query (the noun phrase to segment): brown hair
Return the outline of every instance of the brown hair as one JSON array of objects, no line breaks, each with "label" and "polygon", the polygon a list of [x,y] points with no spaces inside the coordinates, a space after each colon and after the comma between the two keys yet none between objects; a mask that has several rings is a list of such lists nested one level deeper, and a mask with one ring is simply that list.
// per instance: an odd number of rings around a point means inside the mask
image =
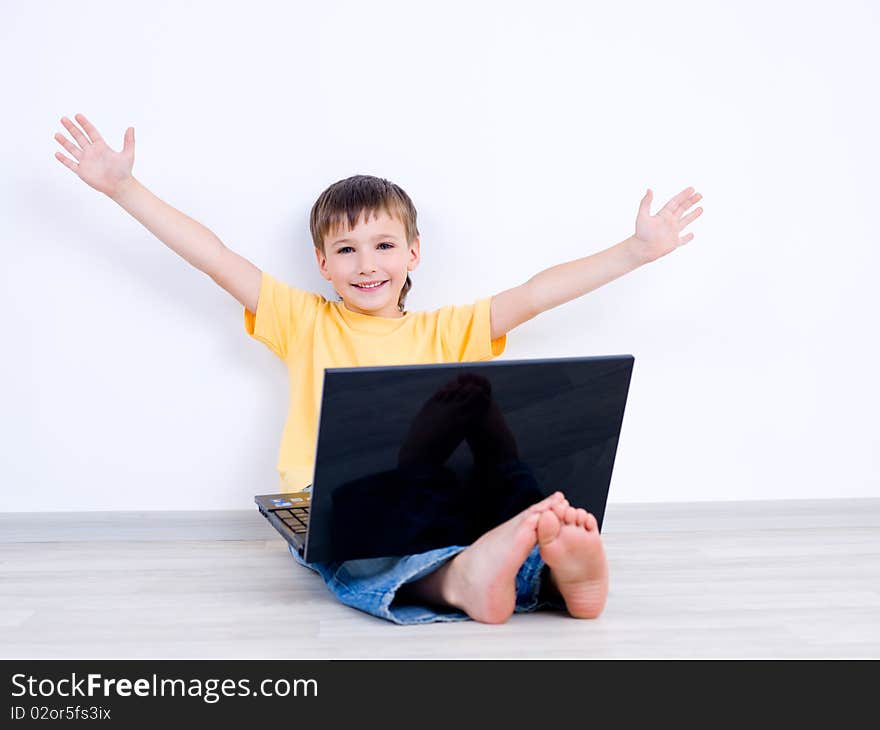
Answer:
[{"label": "brown hair", "polygon": [[[347,219],[348,230],[353,229],[364,212],[367,220],[380,210],[402,222],[405,229],[407,244],[410,248],[419,234],[416,221],[417,213],[412,201],[403,189],[389,180],[368,175],[356,175],[334,183],[321,193],[310,212],[310,229],[315,248],[325,256],[324,239],[330,232],[342,228]],[[399,310],[404,312],[404,302],[413,285],[409,273],[401,291],[398,303]]]}]

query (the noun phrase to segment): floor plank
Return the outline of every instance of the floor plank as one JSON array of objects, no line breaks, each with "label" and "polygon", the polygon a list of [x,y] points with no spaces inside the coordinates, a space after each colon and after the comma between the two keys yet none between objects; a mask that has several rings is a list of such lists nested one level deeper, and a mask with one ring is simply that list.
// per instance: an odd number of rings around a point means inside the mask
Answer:
[{"label": "floor plank", "polygon": [[398,626],[338,604],[317,575],[293,562],[282,540],[256,511],[194,512],[0,513],[0,658],[127,658],[560,657],[757,657],[761,658],[880,657],[880,499],[666,504],[611,504],[607,510],[603,536],[610,565],[611,585],[607,607],[599,619],[583,621],[552,611],[516,615],[500,627],[467,622]]}]

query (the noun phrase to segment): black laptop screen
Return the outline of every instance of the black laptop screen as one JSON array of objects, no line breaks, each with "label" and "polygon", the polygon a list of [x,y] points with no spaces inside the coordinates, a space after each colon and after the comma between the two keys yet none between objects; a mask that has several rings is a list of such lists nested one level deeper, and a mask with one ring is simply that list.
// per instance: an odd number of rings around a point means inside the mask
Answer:
[{"label": "black laptop screen", "polygon": [[562,490],[572,505],[593,512],[601,529],[634,360],[631,355],[618,356],[329,369],[325,373],[306,559],[311,560],[348,559],[413,554],[445,546],[470,544],[480,535],[555,491]]}]

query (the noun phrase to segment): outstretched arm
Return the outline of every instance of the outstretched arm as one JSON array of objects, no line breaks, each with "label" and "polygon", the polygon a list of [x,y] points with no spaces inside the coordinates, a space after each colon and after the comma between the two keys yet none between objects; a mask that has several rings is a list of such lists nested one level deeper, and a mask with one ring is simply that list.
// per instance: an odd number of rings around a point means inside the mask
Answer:
[{"label": "outstretched arm", "polygon": [[134,127],[126,129],[122,153],[110,148],[95,127],[81,113],[74,116],[83,130],[66,117],[60,119],[76,143],[72,142],[62,134],[57,133],[54,138],[69,152],[73,160],[57,151],[55,157],[91,187],[107,195],[141,223],[162,242],[195,267],[210,277],[253,313],[257,310],[262,272],[248,260],[228,248],[212,231],[156,196],[132,176],[134,158]]},{"label": "outstretched arm", "polygon": [[688,214],[684,214],[703,197],[690,186],[674,197],[654,217],[650,213],[652,194],[650,188],[639,205],[635,234],[613,246],[590,256],[563,263],[542,271],[523,284],[493,297],[491,304],[491,339],[502,336],[515,327],[545,311],[583,295],[645,264],[664,256],[693,238],[693,233],[680,235],[683,229],[704,211],[699,207]]}]

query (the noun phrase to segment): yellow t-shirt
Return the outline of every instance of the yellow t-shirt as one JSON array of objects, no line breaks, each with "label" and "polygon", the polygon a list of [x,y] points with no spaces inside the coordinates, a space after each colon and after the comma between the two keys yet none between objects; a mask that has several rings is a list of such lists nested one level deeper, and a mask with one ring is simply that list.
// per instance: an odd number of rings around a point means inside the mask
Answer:
[{"label": "yellow t-shirt", "polygon": [[323,296],[288,286],[263,271],[256,314],[244,308],[244,326],[249,335],[262,342],[288,366],[290,398],[278,459],[281,492],[300,491],[312,482],[324,368],[482,361],[501,355],[506,347],[506,334],[491,341],[490,312],[491,296],[467,305],[451,305],[429,312],[406,312],[402,318],[388,318],[352,312],[341,302],[329,301]]}]

